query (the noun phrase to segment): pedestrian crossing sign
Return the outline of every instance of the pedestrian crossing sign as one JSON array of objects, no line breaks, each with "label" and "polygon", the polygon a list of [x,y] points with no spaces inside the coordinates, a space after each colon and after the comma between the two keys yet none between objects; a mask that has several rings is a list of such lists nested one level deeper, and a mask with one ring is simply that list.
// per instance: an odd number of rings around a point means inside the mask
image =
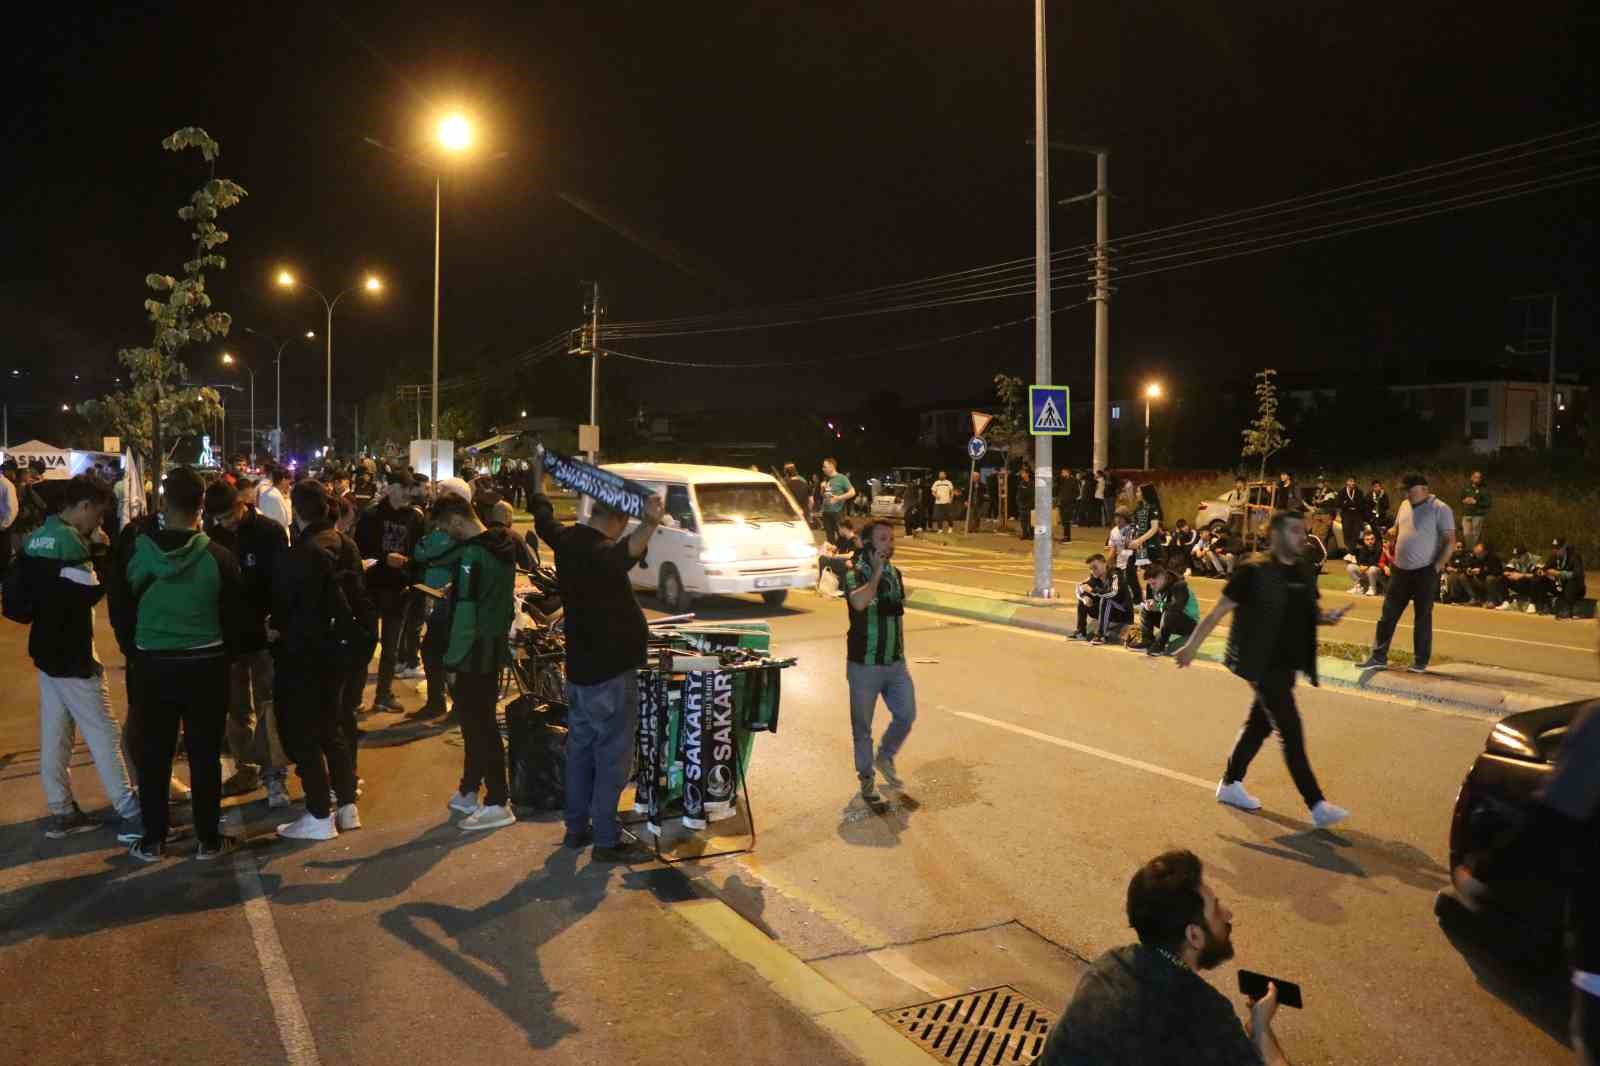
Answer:
[{"label": "pedestrian crossing sign", "polygon": [[1070,436],[1070,387],[1031,385],[1029,389],[1029,432],[1033,435]]}]

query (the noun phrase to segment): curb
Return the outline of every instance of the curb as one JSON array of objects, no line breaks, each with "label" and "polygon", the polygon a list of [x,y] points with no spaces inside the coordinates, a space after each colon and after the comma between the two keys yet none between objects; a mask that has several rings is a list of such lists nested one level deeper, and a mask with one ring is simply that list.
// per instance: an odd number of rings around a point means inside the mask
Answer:
[{"label": "curb", "polygon": [[[1439,706],[1487,717],[1498,717],[1587,697],[1575,681],[1571,692],[1531,692],[1510,687],[1523,678],[1510,671],[1497,683],[1433,672],[1419,676],[1392,669],[1363,669],[1348,660],[1319,655],[1317,662],[1319,682],[1415,704]],[[1073,632],[1076,619],[1065,610],[1072,602],[1065,599],[1045,601],[1018,595],[921,582],[909,587],[905,605],[912,609],[1064,636]],[[1197,659],[1221,664],[1226,646],[1225,638],[1212,637],[1203,644]]]},{"label": "curb", "polygon": [[779,995],[866,1063],[887,1066],[927,1066],[930,1058],[879,1016],[758,929],[721,900],[703,897],[670,904],[667,909],[735,958],[750,966]]}]

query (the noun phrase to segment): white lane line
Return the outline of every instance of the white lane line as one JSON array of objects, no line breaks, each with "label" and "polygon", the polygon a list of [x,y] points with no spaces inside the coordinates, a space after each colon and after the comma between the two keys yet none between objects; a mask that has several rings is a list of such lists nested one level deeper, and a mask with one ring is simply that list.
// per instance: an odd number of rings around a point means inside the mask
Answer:
[{"label": "white lane line", "polygon": [[[271,912],[256,865],[248,855],[238,854],[231,860],[269,999],[289,1066],[321,1066],[313,1035]],[[240,817],[236,809],[227,815],[232,830],[242,827]]]},{"label": "white lane line", "polygon": [[1217,783],[1190,775],[1040,732],[1010,723],[965,711],[950,711],[954,715],[1054,745],[1096,757],[1101,759],[1211,791],[1215,790]]},{"label": "white lane line", "polygon": [[944,981],[908,958],[901,949],[891,948],[869,953],[867,957],[892,976],[920,990],[933,998],[942,999],[956,996],[965,991]]}]

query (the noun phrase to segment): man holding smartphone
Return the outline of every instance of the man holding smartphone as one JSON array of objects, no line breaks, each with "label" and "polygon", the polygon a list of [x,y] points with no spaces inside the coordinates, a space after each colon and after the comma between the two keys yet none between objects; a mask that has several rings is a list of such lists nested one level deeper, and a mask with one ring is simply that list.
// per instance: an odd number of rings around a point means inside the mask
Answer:
[{"label": "man holding smartphone", "polygon": [[1084,974],[1036,1063],[1044,1066],[1289,1066],[1271,1026],[1278,1007],[1278,989],[1269,982],[1264,995],[1250,998],[1249,1028],[1242,1026],[1229,1001],[1199,974],[1232,958],[1231,912],[1204,879],[1202,861],[1190,851],[1180,849],[1157,856],[1134,873],[1127,890],[1126,914],[1139,942],[1104,953]]},{"label": "man holding smartphone", "polygon": [[[875,768],[892,788],[902,785],[893,760],[909,734],[916,717],[915,688],[905,662],[903,624],[905,590],[900,572],[890,562],[894,552],[894,530],[887,522],[875,521],[866,526],[861,536],[865,545],[845,574],[843,585],[848,607],[847,670],[855,767],[862,797],[870,803],[879,800],[875,782]],[[880,694],[892,717],[873,757],[872,721]]]},{"label": "man holding smartphone", "polygon": [[1179,668],[1190,665],[1208,634],[1230,613],[1239,612],[1230,628],[1225,661],[1230,670],[1251,684],[1255,698],[1215,793],[1218,801],[1250,812],[1261,808],[1261,801],[1244,790],[1243,779],[1252,760],[1270,733],[1278,731],[1288,768],[1317,828],[1328,828],[1348,818],[1349,812],[1325,800],[1308,760],[1302,725],[1292,693],[1296,674],[1303,671],[1316,686],[1316,626],[1336,624],[1350,608],[1324,611],[1319,608],[1316,575],[1302,561],[1306,540],[1304,517],[1299,512],[1279,511],[1270,522],[1270,555],[1238,565],[1218,602],[1175,656]]}]

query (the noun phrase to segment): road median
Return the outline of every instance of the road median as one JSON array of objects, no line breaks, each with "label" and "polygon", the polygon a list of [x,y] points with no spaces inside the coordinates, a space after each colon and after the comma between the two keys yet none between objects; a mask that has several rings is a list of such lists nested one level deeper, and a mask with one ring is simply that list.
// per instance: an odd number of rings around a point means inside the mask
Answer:
[{"label": "road median", "polygon": [[[1437,706],[1494,717],[1592,697],[1591,689],[1571,679],[1463,662],[1440,663],[1423,675],[1396,669],[1363,669],[1347,659],[1320,654],[1317,671],[1321,682],[1404,702]],[[907,608],[1068,637],[1076,626],[1075,603],[1070,599],[1042,599],[995,590],[921,581],[908,585]],[[1221,663],[1226,639],[1215,636],[1204,643],[1198,658]]]}]

